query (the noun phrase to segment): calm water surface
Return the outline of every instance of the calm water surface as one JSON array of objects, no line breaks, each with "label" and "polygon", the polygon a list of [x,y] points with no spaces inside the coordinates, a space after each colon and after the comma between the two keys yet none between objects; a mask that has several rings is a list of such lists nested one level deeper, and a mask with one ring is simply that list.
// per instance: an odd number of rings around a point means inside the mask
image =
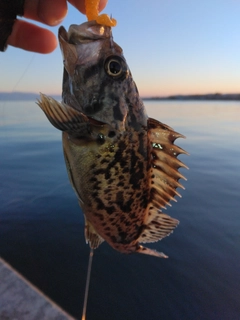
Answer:
[{"label": "calm water surface", "polygon": [[[186,140],[178,139],[177,144],[189,152],[190,156],[180,156],[182,160],[189,166],[190,170],[182,170],[188,180],[183,182],[186,190],[180,191],[183,197],[166,212],[181,221],[180,225],[171,236],[150,246],[169,255],[169,259],[162,259],[141,255],[124,255],[115,251],[104,242],[95,252],[90,287],[87,320],[130,320],[134,319],[143,320],[186,320],[190,319],[213,320],[240,320],[240,201],[239,197],[240,185],[240,102],[145,102],[149,115],[171,126],[177,131],[187,136]],[[82,307],[89,249],[85,243],[83,231],[84,225],[83,216],[68,180],[63,159],[60,132],[52,127],[36,104],[29,102],[0,102],[0,255],[49,296],[75,317],[80,318]]]}]

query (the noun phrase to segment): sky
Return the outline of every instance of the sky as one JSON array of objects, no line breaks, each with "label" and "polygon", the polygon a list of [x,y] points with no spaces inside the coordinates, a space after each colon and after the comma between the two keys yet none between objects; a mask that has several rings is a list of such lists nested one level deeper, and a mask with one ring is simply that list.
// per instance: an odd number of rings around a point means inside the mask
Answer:
[{"label": "sky", "polygon": [[[140,93],[141,97],[156,96],[163,96],[175,94],[233,93],[240,93],[240,0],[203,0],[199,1],[187,0],[109,0],[107,5],[103,12],[113,16],[119,24],[113,29],[114,40],[123,48],[124,54]],[[8,46],[7,52],[0,53],[0,91],[42,92],[48,94],[61,94],[63,66],[61,53],[58,47],[53,53],[45,55],[29,52]],[[70,24],[80,24],[86,21],[86,17],[70,5],[67,15],[62,24],[67,30]],[[57,35],[58,27],[46,27],[51,30]]]}]

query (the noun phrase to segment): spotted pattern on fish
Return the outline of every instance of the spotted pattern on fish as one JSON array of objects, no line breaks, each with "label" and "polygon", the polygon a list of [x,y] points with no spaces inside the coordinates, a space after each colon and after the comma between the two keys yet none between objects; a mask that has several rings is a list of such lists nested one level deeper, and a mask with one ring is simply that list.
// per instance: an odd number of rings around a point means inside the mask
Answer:
[{"label": "spotted pattern on fish", "polygon": [[76,193],[85,218],[85,236],[91,247],[96,248],[105,240],[115,249],[124,253],[136,252],[153,255],[159,257],[167,257],[162,253],[143,247],[140,243],[157,241],[170,234],[177,225],[179,221],[162,212],[174,197],[179,194],[176,189],[183,186],[178,182],[185,177],[177,170],[181,167],[186,167],[177,157],[180,153],[187,153],[173,143],[176,139],[183,136],[168,126],[147,116],[145,108],[139,96],[138,91],[121,49],[112,39],[111,28],[99,25],[94,20],[78,26],[72,25],[67,33],[62,26],[59,30],[59,39],[64,58],[63,99],[61,103],[42,94],[39,104],[49,120],[56,128],[63,131],[63,148],[66,165],[70,181]]}]

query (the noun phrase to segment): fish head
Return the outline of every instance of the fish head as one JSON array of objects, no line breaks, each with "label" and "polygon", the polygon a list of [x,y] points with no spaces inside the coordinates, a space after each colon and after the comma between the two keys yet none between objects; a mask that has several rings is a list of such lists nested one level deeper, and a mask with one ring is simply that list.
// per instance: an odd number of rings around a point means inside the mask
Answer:
[{"label": "fish head", "polygon": [[112,28],[98,24],[94,21],[90,21],[79,25],[71,25],[68,32],[61,26],[59,30],[59,40],[64,62],[63,91],[63,102],[88,116],[100,121],[104,122],[121,131],[125,131],[127,126],[140,125],[146,125],[146,119],[144,107],[139,97],[138,92],[130,71],[123,54],[122,48],[117,44],[113,40],[111,29]]}]

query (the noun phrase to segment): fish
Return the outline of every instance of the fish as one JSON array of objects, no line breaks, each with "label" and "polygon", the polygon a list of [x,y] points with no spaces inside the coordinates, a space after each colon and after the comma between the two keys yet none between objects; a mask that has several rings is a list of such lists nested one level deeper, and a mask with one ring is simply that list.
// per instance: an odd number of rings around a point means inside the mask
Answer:
[{"label": "fish", "polygon": [[79,25],[71,25],[67,32],[62,25],[59,29],[58,36],[63,59],[62,103],[41,93],[38,104],[52,125],[62,131],[62,140],[64,156],[69,179],[76,194],[85,219],[85,239],[92,249],[96,249],[104,240],[114,249],[122,253],[141,253],[164,258],[168,258],[164,253],[141,245],[158,241],[172,233],[179,221],[163,212],[167,205],[171,206],[170,201],[176,201],[175,196],[180,196],[176,188],[185,188],[178,180],[185,178],[178,169],[182,167],[188,168],[178,157],[179,154],[189,154],[174,143],[177,138],[185,138],[182,134],[176,132],[169,126],[147,116],[146,110],[124,56],[122,48],[113,41],[112,31],[111,27],[100,24],[93,20]]}]

